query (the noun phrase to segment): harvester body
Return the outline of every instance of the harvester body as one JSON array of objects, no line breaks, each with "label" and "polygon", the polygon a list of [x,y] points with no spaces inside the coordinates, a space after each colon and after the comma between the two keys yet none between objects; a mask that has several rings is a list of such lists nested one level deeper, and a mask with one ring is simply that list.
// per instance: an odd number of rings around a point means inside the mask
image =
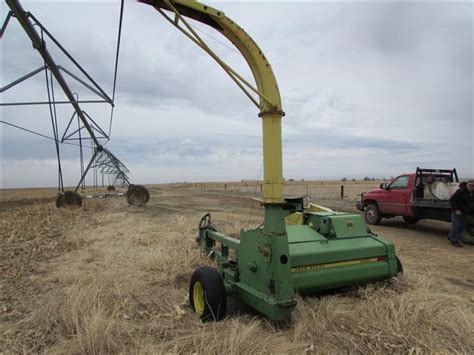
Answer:
[{"label": "harvester body", "polygon": [[361,216],[335,212],[311,213],[304,214],[304,225],[287,226],[292,277],[294,288],[301,294],[320,292],[326,290],[381,280],[397,275],[399,271],[393,244],[368,231]]},{"label": "harvester body", "polygon": [[[329,212],[295,212],[302,216],[301,223],[285,226],[285,232],[287,242],[274,248],[271,243],[277,236],[266,235],[265,226],[252,230],[242,230],[239,239],[226,236],[217,232],[212,223],[201,226],[198,240],[204,253],[215,256],[229,295],[236,295],[242,301],[274,320],[284,319],[290,314],[296,304],[292,293],[309,294],[382,280],[393,277],[402,271],[402,266],[395,253],[394,244],[368,231],[362,216],[331,211]],[[235,253],[230,253],[228,249],[233,249]]]}]

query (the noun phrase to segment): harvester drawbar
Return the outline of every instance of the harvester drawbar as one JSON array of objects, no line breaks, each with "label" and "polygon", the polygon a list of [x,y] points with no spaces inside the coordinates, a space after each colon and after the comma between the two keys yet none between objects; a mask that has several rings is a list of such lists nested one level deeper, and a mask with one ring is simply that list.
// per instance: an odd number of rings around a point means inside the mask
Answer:
[{"label": "harvester drawbar", "polygon": [[[393,244],[369,232],[361,216],[332,212],[303,212],[303,199],[284,199],[283,191],[281,119],[284,114],[277,82],[269,63],[261,50],[249,35],[221,11],[195,1],[183,0],[141,0],[152,6],[172,24],[214,59],[257,107],[262,121],[263,141],[263,204],[265,211],[263,226],[255,229],[242,230],[239,240],[217,232],[208,213],[200,222],[198,241],[203,251],[215,256],[218,269],[206,266],[198,268],[192,276],[189,289],[191,306],[200,316],[202,320],[219,320],[225,316],[227,295],[232,295],[273,320],[282,320],[289,316],[296,305],[295,293],[310,293],[391,278],[401,272],[401,264],[396,256]],[[233,43],[247,62],[255,79],[256,87],[247,81],[213,52],[188,22],[186,17],[208,25],[219,32]],[[286,217],[294,213],[302,213],[299,224],[287,226]],[[235,257],[231,257],[231,250],[235,250]]]}]

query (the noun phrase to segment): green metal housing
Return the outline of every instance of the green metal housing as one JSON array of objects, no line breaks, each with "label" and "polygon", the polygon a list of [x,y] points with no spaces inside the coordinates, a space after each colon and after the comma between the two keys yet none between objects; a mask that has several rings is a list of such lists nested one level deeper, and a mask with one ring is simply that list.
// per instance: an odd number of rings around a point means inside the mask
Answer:
[{"label": "green metal housing", "polygon": [[[402,271],[392,243],[368,231],[362,216],[336,212],[303,213],[303,224],[285,226],[286,234],[283,229],[281,237],[266,235],[265,226],[254,230],[241,230],[240,239],[229,237],[219,233],[212,228],[201,228],[199,239],[202,251],[206,253],[213,252],[224,279],[229,295],[233,295],[273,320],[281,320],[288,316],[296,304],[293,293],[308,294],[386,279],[393,277]],[[235,259],[230,258],[229,249],[235,250]],[[287,244],[274,246],[275,239]],[[284,220],[287,211],[276,220]]]}]

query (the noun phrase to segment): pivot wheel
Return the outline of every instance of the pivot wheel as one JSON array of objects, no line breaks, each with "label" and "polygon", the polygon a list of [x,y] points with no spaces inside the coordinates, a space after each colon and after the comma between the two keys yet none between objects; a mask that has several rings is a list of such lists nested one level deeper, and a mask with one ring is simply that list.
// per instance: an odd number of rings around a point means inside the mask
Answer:
[{"label": "pivot wheel", "polygon": [[56,207],[59,208],[69,208],[78,207],[82,206],[82,198],[77,192],[71,191],[66,191],[62,193],[58,193],[58,194],[56,198]]},{"label": "pivot wheel", "polygon": [[130,185],[126,194],[128,204],[140,207],[144,206],[149,200],[150,196],[149,192],[148,191],[144,186],[140,185]]},{"label": "pivot wheel", "polygon": [[203,322],[210,321],[218,321],[224,318],[226,311],[226,293],[223,279],[219,271],[214,268],[207,266],[203,266],[196,269],[191,278],[189,289],[189,299],[191,308],[198,314]]},{"label": "pivot wheel", "polygon": [[380,222],[382,218],[381,213],[376,204],[370,204],[366,206],[365,213],[365,219],[368,224],[374,225],[378,225]]}]

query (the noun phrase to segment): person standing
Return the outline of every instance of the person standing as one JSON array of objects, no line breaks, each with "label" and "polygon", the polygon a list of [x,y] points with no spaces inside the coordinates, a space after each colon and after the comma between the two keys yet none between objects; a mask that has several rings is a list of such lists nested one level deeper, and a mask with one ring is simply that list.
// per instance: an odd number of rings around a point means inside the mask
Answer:
[{"label": "person standing", "polygon": [[453,246],[459,247],[463,247],[459,240],[460,237],[466,225],[467,212],[469,212],[470,202],[472,200],[474,189],[474,180],[470,180],[467,182],[461,182],[459,185],[459,189],[453,194],[449,200],[452,212],[451,213],[451,220],[452,226],[447,238]]}]

